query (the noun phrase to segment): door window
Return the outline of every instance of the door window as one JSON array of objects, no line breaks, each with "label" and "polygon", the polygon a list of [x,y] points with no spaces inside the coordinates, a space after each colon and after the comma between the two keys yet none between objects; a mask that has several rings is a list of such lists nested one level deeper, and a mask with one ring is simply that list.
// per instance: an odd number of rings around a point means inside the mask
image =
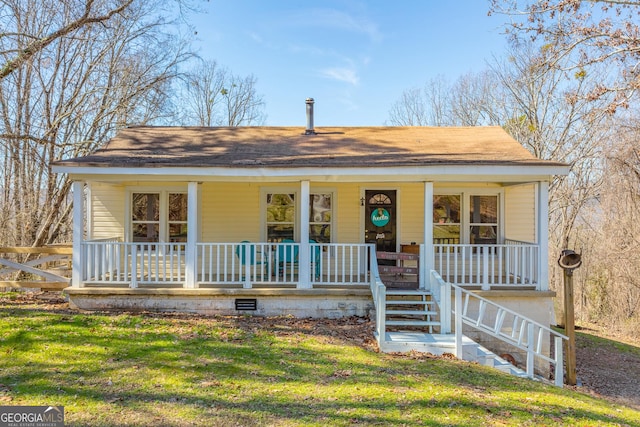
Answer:
[{"label": "door window", "polygon": [[498,204],[498,196],[470,196],[469,222],[470,226],[470,244],[497,244],[497,239],[498,215],[497,216]]},{"label": "door window", "polygon": [[162,192],[150,193],[132,193],[131,206],[131,237],[133,242],[186,242],[187,234],[187,194]]},{"label": "door window", "polygon": [[294,240],[296,211],[295,200],[295,194],[291,193],[268,193],[266,196],[266,214],[267,242],[280,242],[284,239]]},{"label": "door window", "polygon": [[433,201],[433,233],[434,243],[439,244],[460,244],[461,232],[460,216],[461,204],[461,195],[435,195]]},{"label": "door window", "polygon": [[159,200],[160,198],[158,193],[134,193],[132,196],[132,240],[135,242],[158,242],[160,237],[160,213]]},{"label": "door window", "polygon": [[187,194],[179,193],[169,193],[168,217],[169,241],[172,242],[187,242]]},{"label": "door window", "polygon": [[314,194],[310,194],[310,213],[309,224],[310,222],[309,238],[319,243],[330,243],[331,241],[332,204],[332,193],[316,193]]},{"label": "door window", "polygon": [[396,190],[366,190],[365,193],[365,240],[368,243],[375,243],[377,252],[395,252],[397,244],[396,239]]}]

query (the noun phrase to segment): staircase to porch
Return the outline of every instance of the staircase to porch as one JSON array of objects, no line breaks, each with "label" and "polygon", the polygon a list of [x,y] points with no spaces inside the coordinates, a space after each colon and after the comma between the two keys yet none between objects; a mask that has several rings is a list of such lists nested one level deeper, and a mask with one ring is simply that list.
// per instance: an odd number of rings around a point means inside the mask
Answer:
[{"label": "staircase to porch", "polygon": [[431,334],[440,324],[437,318],[438,313],[435,306],[435,302],[432,298],[430,292],[425,290],[395,289],[390,289],[386,291],[385,312],[386,317],[385,322],[388,330],[397,331],[403,331],[424,330]]},{"label": "staircase to porch", "polygon": [[[429,353],[436,355],[451,354],[456,354],[456,346],[455,335],[441,333],[441,326],[437,303],[430,291],[421,289],[390,289],[385,292],[385,334],[384,339],[380,340],[380,350],[384,352],[404,352],[415,351]],[[462,359],[488,366],[519,377],[527,377],[527,372],[515,366],[466,336],[462,336]]]}]

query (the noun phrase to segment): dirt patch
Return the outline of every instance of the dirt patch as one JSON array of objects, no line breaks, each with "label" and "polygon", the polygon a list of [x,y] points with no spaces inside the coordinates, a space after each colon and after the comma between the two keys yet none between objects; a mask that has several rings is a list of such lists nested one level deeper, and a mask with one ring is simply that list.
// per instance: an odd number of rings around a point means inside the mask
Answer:
[{"label": "dirt patch", "polygon": [[[577,390],[599,396],[624,405],[640,409],[640,346],[625,339],[627,350],[621,350],[617,340],[595,326],[590,326],[589,329],[581,329],[576,336],[576,368],[578,383]],[[630,348],[637,351],[627,351]]]},{"label": "dirt patch", "polygon": [[[576,390],[634,408],[640,409],[640,344],[618,337],[614,337],[595,326],[579,330],[576,336],[577,377],[579,383]],[[327,342],[338,343],[342,342],[354,344],[375,351],[377,346],[373,336],[374,323],[365,319],[354,317],[333,320],[327,319],[299,319],[290,317],[265,318],[246,316],[228,316],[219,318],[221,321],[235,324],[243,329],[254,331],[268,329],[278,335],[289,335],[293,336],[308,335],[322,336]],[[70,309],[65,299],[57,292],[31,292],[6,294],[0,298],[0,303],[62,313],[79,313]],[[196,318],[200,316],[178,313],[146,313],[146,315],[157,317],[161,316],[176,318]],[[620,349],[619,342],[626,342],[626,349]]]}]

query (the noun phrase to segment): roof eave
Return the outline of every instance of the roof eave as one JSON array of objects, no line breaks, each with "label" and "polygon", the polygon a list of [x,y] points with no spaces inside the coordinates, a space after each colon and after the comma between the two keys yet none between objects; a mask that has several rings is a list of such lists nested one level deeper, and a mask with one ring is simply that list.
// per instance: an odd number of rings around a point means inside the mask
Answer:
[{"label": "roof eave", "polygon": [[76,165],[72,166],[60,164],[52,166],[55,173],[68,173],[72,178],[87,179],[107,176],[134,177],[147,177],[152,180],[199,180],[232,178],[270,178],[277,179],[298,177],[317,178],[333,177],[337,181],[341,180],[364,179],[376,180],[392,178],[397,181],[421,179],[432,180],[437,177],[445,180],[452,177],[470,179],[484,177],[502,178],[515,177],[534,177],[564,175],[569,174],[569,165],[553,162],[537,164],[447,164],[410,166],[344,167],[242,167],[141,167],[137,168]]}]

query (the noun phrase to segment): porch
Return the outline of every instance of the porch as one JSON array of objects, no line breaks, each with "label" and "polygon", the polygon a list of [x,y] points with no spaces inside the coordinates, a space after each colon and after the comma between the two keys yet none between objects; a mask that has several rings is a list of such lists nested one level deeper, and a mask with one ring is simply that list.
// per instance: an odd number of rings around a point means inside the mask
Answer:
[{"label": "porch", "polygon": [[[529,377],[554,378],[557,385],[562,385],[562,336],[548,327],[548,309],[553,295],[539,284],[539,245],[514,241],[498,245],[463,245],[447,244],[419,245],[418,274],[413,275],[415,289],[393,290],[379,273],[375,244],[273,243],[197,243],[193,266],[187,260],[185,243],[128,243],[112,239],[81,242],[82,285],[66,289],[72,305],[82,309],[180,311],[211,315],[236,315],[246,313],[261,316],[291,315],[297,317],[332,318],[355,316],[375,319],[375,332],[381,351],[426,351],[434,354],[451,353],[462,359],[481,362],[513,374]],[[502,352],[513,354],[522,369],[515,367],[496,355]],[[295,255],[305,251],[311,254],[308,263],[301,263]],[[191,287],[187,281],[190,275],[195,279]],[[434,257],[424,258],[429,251]]]},{"label": "porch", "polygon": [[[371,281],[372,261],[377,259],[375,244],[347,243],[248,242],[226,243],[196,243],[190,252],[186,243],[138,242],[123,242],[117,238],[86,241],[81,243],[79,280],[72,287],[148,288],[223,289],[281,288],[300,289],[347,288],[369,287]],[[508,240],[503,244],[484,245],[446,244],[420,245],[418,260],[407,271],[418,274],[402,274],[405,261],[398,260],[392,276],[380,276],[390,282],[403,281],[415,289],[429,289],[428,272],[434,270],[448,283],[481,290],[546,290],[546,284],[541,282],[539,244]]]}]

